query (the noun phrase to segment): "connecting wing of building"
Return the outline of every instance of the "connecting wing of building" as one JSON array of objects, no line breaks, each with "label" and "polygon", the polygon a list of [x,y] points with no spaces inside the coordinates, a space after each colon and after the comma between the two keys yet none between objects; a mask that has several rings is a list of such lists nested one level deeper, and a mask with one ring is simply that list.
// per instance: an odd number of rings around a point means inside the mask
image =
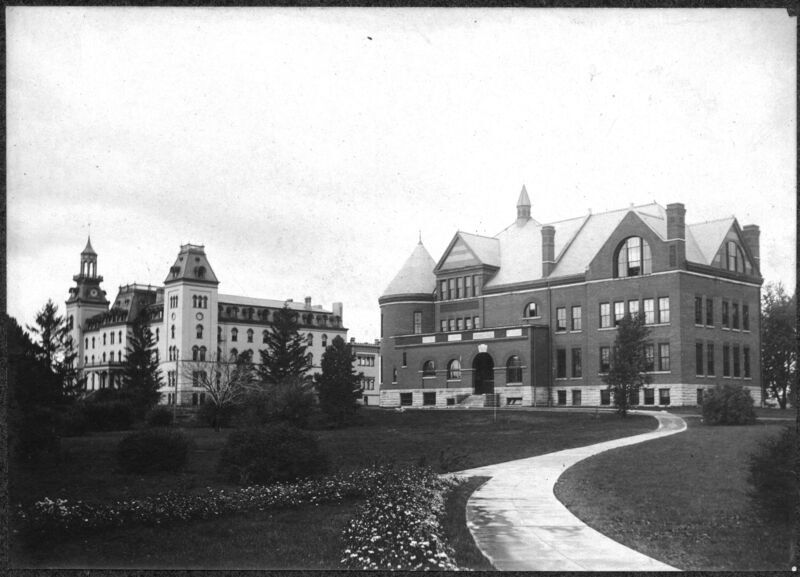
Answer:
[{"label": "connecting wing of building", "polygon": [[664,208],[655,203],[544,224],[531,217],[531,202],[524,186],[518,198],[516,221],[492,238],[458,231],[437,263],[420,242],[380,298],[382,368],[380,402],[382,406],[513,405],[610,405],[611,399],[602,378],[609,370],[617,323],[628,313],[643,312],[651,333],[646,348],[653,383],[643,389],[637,403],[645,405],[692,405],[698,403],[703,390],[725,382],[739,383],[749,389],[756,403],[761,401],[759,308],[762,279],[759,270],[759,228],[755,224],[741,227],[734,216],[686,226],[684,205],[676,202]]}]

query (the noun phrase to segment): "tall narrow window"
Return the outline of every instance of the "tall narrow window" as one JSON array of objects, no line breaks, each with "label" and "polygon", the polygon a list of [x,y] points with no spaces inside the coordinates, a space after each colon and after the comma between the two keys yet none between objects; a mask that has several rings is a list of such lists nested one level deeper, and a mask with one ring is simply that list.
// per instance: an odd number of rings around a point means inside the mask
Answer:
[{"label": "tall narrow window", "polygon": [[480,317],[475,316],[473,319],[474,328],[476,329],[480,329],[481,327],[481,321]]},{"label": "tall narrow window", "polygon": [[171,328],[171,338],[174,339],[175,339],[175,325],[172,325]]},{"label": "tall narrow window", "polygon": [[326,349],[327,347],[327,342],[328,338],[326,334],[323,334],[321,337],[321,345],[323,349]]},{"label": "tall narrow window", "polygon": [[646,343],[645,346],[645,357],[646,371],[655,371],[655,346],[651,343]]},{"label": "tall narrow window", "polygon": [[615,301],[614,304],[614,326],[618,326],[623,319],[625,315],[625,305],[624,301]]},{"label": "tall narrow window", "polygon": [[694,301],[695,305],[695,313],[694,311],[695,324],[699,325],[703,325],[703,297],[696,296]]},{"label": "tall narrow window", "polygon": [[744,375],[745,378],[751,378],[750,355],[750,351],[749,347],[744,347],[743,350]]},{"label": "tall narrow window", "polygon": [[659,323],[666,324],[670,323],[670,314],[669,297],[659,297],[658,301],[659,307]]},{"label": "tall narrow window", "polygon": [[571,352],[571,373],[573,378],[582,378],[582,350],[579,348],[573,348]]},{"label": "tall narrow window", "polygon": [[464,278],[465,288],[465,297],[473,297],[474,295],[472,281],[472,276],[470,275],[471,276],[467,276]]},{"label": "tall narrow window", "polygon": [[455,319],[448,319],[448,330],[451,332],[455,331],[456,329]]},{"label": "tall narrow window", "polygon": [[732,319],[732,328],[738,331],[739,327],[739,303],[732,303],[731,315]]},{"label": "tall narrow window", "polygon": [[407,366],[407,352],[403,352],[402,355],[402,366],[405,367]]},{"label": "tall narrow window", "polygon": [[566,311],[566,307],[558,307],[556,310],[556,331],[567,331]]},{"label": "tall narrow window", "polygon": [[701,376],[704,374],[704,364],[703,343],[696,343],[696,375]]},{"label": "tall narrow window", "polygon": [[611,320],[610,303],[600,303],[600,328],[605,328],[611,326]]},{"label": "tall narrow window", "polygon": [[457,329],[458,331],[462,331],[463,329],[463,323],[464,319],[462,318],[458,318],[457,321]]},{"label": "tall narrow window", "polygon": [[722,324],[723,328],[730,328],[729,319],[729,303],[726,301],[722,301]]},{"label": "tall narrow window", "polygon": [[415,310],[413,318],[414,324],[413,326],[414,334],[418,334],[422,333],[422,312]]},{"label": "tall narrow window", "polygon": [[643,306],[645,318],[645,324],[654,324],[655,322],[654,299],[651,298],[647,299],[643,299]]},{"label": "tall narrow window", "polygon": [[473,326],[473,321],[471,317],[466,317],[465,320],[465,329],[468,330],[472,330]]},{"label": "tall narrow window", "polygon": [[313,333],[308,332],[306,338],[306,346],[308,347],[312,347],[313,345],[314,336]]},{"label": "tall narrow window", "polygon": [[440,280],[440,287],[441,299],[444,300],[448,300],[449,298],[448,289],[447,291],[448,284],[446,280],[442,280],[441,282]]},{"label": "tall narrow window", "polygon": [[464,296],[464,281],[463,277],[459,277],[456,279],[457,285],[457,298],[463,298]]},{"label": "tall narrow window", "polygon": [[252,329],[248,329],[247,332],[247,341],[248,343],[252,343],[253,341],[254,332]]},{"label": "tall narrow window", "polygon": [[668,343],[659,343],[659,371],[670,371],[670,347]]},{"label": "tall narrow window", "polygon": [[266,330],[262,330],[262,343],[267,343],[268,341],[268,331]]},{"label": "tall narrow window", "polygon": [[605,346],[600,348],[600,373],[608,373],[610,369],[610,347]]},{"label": "tall narrow window", "polygon": [[448,285],[449,299],[453,299],[457,298],[456,287],[456,280],[453,278],[449,279],[448,280]]},{"label": "tall narrow window", "polygon": [[727,269],[736,272],[744,272],[744,258],[741,250],[735,242],[729,241],[726,246],[727,250]]},{"label": "tall narrow window", "polygon": [[433,360],[428,360],[423,363],[422,374],[423,378],[430,377],[435,377],[435,366]]},{"label": "tall narrow window", "polygon": [[733,359],[733,377],[741,377],[740,366],[740,349],[738,345],[734,345],[732,353]]},{"label": "tall narrow window", "polygon": [[193,361],[197,361],[199,356],[199,347],[197,346],[193,346],[192,349],[192,359]]},{"label": "tall narrow window", "polygon": [[205,346],[201,346],[199,350],[199,360],[201,361],[205,361],[206,359],[206,354],[207,350]]},{"label": "tall narrow window", "polygon": [[566,378],[566,371],[567,373],[566,364],[566,349],[560,348],[556,350],[556,378]]},{"label": "tall narrow window", "polygon": [[237,328],[233,328],[232,330],[231,328],[231,341],[234,342],[238,342],[238,330]]},{"label": "tall narrow window", "polygon": [[572,318],[571,326],[571,330],[576,331],[582,330],[582,311],[581,306],[573,306],[571,310]]},{"label": "tall narrow window", "polygon": [[714,343],[708,343],[706,347],[707,365],[707,375],[711,376],[715,375],[714,350]]},{"label": "tall narrow window", "polygon": [[749,306],[746,304],[742,304],[742,329],[746,331],[750,331],[749,314]]},{"label": "tall narrow window", "polygon": [[440,322],[440,328],[441,332],[447,332],[447,320],[445,319],[441,319]]},{"label": "tall narrow window", "polygon": [[714,326],[714,302],[712,298],[706,298],[706,326]]},{"label": "tall narrow window", "polygon": [[107,343],[107,333],[103,333],[103,345],[106,345]]},{"label": "tall narrow window", "polygon": [[461,380],[461,362],[457,359],[453,359],[448,363],[447,374],[447,380]]},{"label": "tall narrow window", "polygon": [[730,377],[730,347],[726,343],[723,347],[723,377]]},{"label": "tall narrow window", "polygon": [[506,377],[507,383],[522,383],[522,363],[518,355],[513,355],[507,360],[506,371]]},{"label": "tall narrow window", "polygon": [[628,311],[632,318],[636,318],[639,314],[639,300],[628,300]]},{"label": "tall narrow window", "polygon": [[196,327],[196,336],[199,340],[203,338],[203,331],[204,333],[203,325],[199,324]]}]

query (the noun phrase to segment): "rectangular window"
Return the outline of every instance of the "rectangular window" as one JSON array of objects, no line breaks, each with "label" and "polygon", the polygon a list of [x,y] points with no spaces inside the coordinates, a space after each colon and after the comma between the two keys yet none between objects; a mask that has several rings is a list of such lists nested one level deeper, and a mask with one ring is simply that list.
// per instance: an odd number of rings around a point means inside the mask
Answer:
[{"label": "rectangular window", "polygon": [[474,317],[473,321],[475,330],[476,329],[480,329],[481,328],[480,317]]},{"label": "rectangular window", "polygon": [[741,376],[740,365],[740,349],[738,345],[734,345],[733,348],[733,376],[737,378]]},{"label": "rectangular window", "polygon": [[413,397],[413,393],[400,393],[400,405],[403,406],[410,406],[412,405]]},{"label": "rectangular window", "polygon": [[456,330],[455,319],[449,319],[448,322],[448,328],[450,332],[452,332]]},{"label": "rectangular window", "polygon": [[556,350],[556,378],[566,378],[566,349],[560,348]]},{"label": "rectangular window", "polygon": [[723,345],[723,377],[730,377],[730,349],[729,345]]},{"label": "rectangular window", "polygon": [[707,375],[711,376],[715,375],[714,349],[714,343],[708,343],[706,347],[707,365]]},{"label": "rectangular window", "polygon": [[638,316],[639,312],[639,301],[637,300],[631,300],[629,301],[628,302],[628,310],[630,315],[634,318]]},{"label": "rectangular window", "polygon": [[463,277],[459,277],[456,279],[457,283],[457,298],[463,298],[464,296],[464,282]]},{"label": "rectangular window", "polygon": [[739,303],[732,303],[732,328],[738,331],[739,327]]},{"label": "rectangular window", "polygon": [[474,296],[473,289],[472,280],[472,276],[467,276],[464,278],[465,286],[465,295],[466,297],[470,297]]},{"label": "rectangular window", "polygon": [[610,347],[600,347],[600,373],[608,373],[610,369]]},{"label": "rectangular window", "polygon": [[625,305],[624,301],[615,301],[614,304],[614,326],[619,325],[625,315]]},{"label": "rectangular window", "polygon": [[571,310],[572,316],[571,326],[571,330],[576,331],[582,330],[582,313],[581,306],[573,306]]},{"label": "rectangular window", "polygon": [[659,311],[659,323],[666,324],[670,323],[670,314],[669,297],[659,297],[658,301]]},{"label": "rectangular window", "polygon": [[481,277],[477,275],[473,275],[473,284],[475,296],[479,296],[481,293],[481,287],[480,283]]},{"label": "rectangular window", "polygon": [[667,343],[659,343],[659,371],[670,371],[670,345]]},{"label": "rectangular window", "polygon": [[712,298],[706,298],[706,326],[714,326],[714,302]]},{"label": "rectangular window", "polygon": [[436,392],[423,392],[423,406],[432,406],[436,405]]},{"label": "rectangular window", "polygon": [[457,321],[457,329],[458,331],[462,331],[464,328],[464,319],[462,318],[458,318]]},{"label": "rectangular window", "polygon": [[414,334],[422,334],[422,314],[419,310],[414,313]]},{"label": "rectangular window", "polygon": [[[746,331],[750,331],[749,316],[749,306],[746,304],[742,304],[742,329]],[[113,342],[113,332],[112,334],[112,344]]]},{"label": "rectangular window", "polygon": [[639,397],[639,391],[637,390],[631,390],[630,393],[629,398],[629,402],[631,406],[636,406],[640,404]]},{"label": "rectangular window", "polygon": [[455,280],[456,279],[452,278],[448,280],[448,288],[449,298],[451,299],[455,299],[456,297],[456,291]]},{"label": "rectangular window", "polygon": [[655,370],[655,346],[651,343],[646,343],[645,346],[645,351],[646,371],[651,371]]},{"label": "rectangular window", "polygon": [[665,388],[663,389],[659,389],[659,405],[670,405],[670,390]]},{"label": "rectangular window", "polygon": [[611,320],[610,313],[611,315],[610,303],[600,303],[600,328],[605,328],[611,326]]},{"label": "rectangular window", "polygon": [[702,311],[703,303],[703,298],[696,295],[695,300],[695,309],[694,316],[696,325],[703,325],[703,309]]},{"label": "rectangular window", "polygon": [[643,299],[643,306],[645,317],[645,324],[654,324],[655,322],[654,299],[651,298],[647,299]]},{"label": "rectangular window", "polygon": [[704,389],[700,388],[698,389],[697,390],[697,394],[696,405],[701,406],[703,402],[703,393]]},{"label": "rectangular window", "polygon": [[402,365],[403,367],[407,366],[407,353],[405,352],[403,352],[402,359]]},{"label": "rectangular window", "polygon": [[441,332],[447,332],[447,320],[444,320],[444,319],[440,321],[440,326]]},{"label": "rectangular window", "polygon": [[572,360],[572,378],[582,378],[582,350],[579,348],[573,348],[572,351],[571,362]]},{"label": "rectangular window", "polygon": [[744,375],[745,378],[751,378],[750,361],[750,351],[749,347],[744,347],[743,350]]},{"label": "rectangular window", "polygon": [[443,279],[440,283],[440,291],[441,295],[440,296],[441,300],[448,300],[449,296],[447,288],[447,281]]},{"label": "rectangular window", "polygon": [[647,405],[654,405],[654,389],[650,388],[645,388],[644,390],[643,388],[644,394],[644,404]]},{"label": "rectangular window", "polygon": [[611,401],[611,397],[610,392],[608,389],[602,389],[600,392],[600,401],[601,405],[610,405]]},{"label": "rectangular window", "polygon": [[580,406],[581,404],[581,400],[582,394],[581,390],[572,390],[572,405],[575,406]]},{"label": "rectangular window", "polygon": [[704,374],[704,370],[705,358],[703,352],[703,343],[696,343],[696,375],[701,376]]},{"label": "rectangular window", "polygon": [[558,307],[556,310],[556,331],[567,331],[566,314],[566,307]]},{"label": "rectangular window", "polygon": [[563,406],[567,405],[566,404],[566,391],[564,390],[561,390],[557,391],[557,401],[558,405]]},{"label": "rectangular window", "polygon": [[729,316],[728,312],[729,308],[729,303],[726,301],[722,301],[722,324],[723,328],[729,328]]}]

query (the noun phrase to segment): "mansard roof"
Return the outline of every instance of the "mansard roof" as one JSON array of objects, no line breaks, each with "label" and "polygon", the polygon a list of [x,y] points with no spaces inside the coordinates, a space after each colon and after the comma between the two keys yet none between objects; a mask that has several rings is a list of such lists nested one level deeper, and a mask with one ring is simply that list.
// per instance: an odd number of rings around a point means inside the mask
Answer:
[{"label": "mansard roof", "polygon": [[284,307],[286,303],[290,309],[300,311],[309,311],[332,314],[332,311],[324,308],[320,305],[313,305],[307,309],[304,302],[300,302],[272,299],[257,298],[233,295],[218,294],[218,303],[223,306],[230,305],[241,307],[250,307],[273,308],[279,309]]},{"label": "mansard roof", "polygon": [[219,284],[219,283],[209,263],[206,255],[204,251],[204,246],[198,245],[187,244],[181,246],[179,254],[164,283],[168,284],[180,281],[190,281],[209,284]]},{"label": "mansard roof", "polygon": [[410,294],[432,294],[436,286],[434,271],[436,263],[420,241],[394,278],[387,287],[382,296]]}]

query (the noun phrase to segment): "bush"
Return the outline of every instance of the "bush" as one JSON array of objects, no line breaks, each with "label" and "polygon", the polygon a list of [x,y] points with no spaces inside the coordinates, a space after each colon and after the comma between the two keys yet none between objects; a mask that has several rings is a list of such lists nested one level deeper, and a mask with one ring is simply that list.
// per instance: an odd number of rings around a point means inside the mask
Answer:
[{"label": "bush", "polygon": [[54,409],[43,407],[33,407],[25,412],[19,411],[12,420],[9,430],[9,444],[12,449],[12,455],[21,462],[36,462],[43,453],[58,454],[60,447],[60,438],[59,434],[60,422],[60,416]]},{"label": "bush", "polygon": [[753,489],[750,494],[751,499],[769,520],[790,523],[800,502],[800,491],[795,473],[797,466],[797,431],[790,426],[779,436],[762,443],[758,451],[751,456],[749,467],[750,479]]},{"label": "bush", "polygon": [[84,407],[80,405],[73,405],[62,410],[60,414],[59,425],[60,434],[65,437],[83,436],[87,431],[87,423],[84,411]]},{"label": "bush", "polygon": [[207,402],[199,406],[198,415],[198,420],[206,425],[217,429],[230,427],[239,410],[236,405],[228,404],[220,406],[212,402]]},{"label": "bush", "polygon": [[173,429],[159,429],[155,428],[141,430],[125,436],[119,443],[117,447],[117,462],[125,473],[150,473],[162,471],[175,472],[184,467],[186,463],[190,446],[190,441],[181,431]]},{"label": "bush", "polygon": [[314,399],[310,383],[301,379],[293,379],[286,382],[270,385],[266,385],[264,390],[257,391],[249,394],[245,404],[246,408],[242,417],[243,423],[249,427],[256,427],[276,421],[282,421],[304,429],[313,410]]},{"label": "bush", "polygon": [[702,406],[702,412],[704,423],[711,425],[743,425],[752,424],[756,419],[752,398],[747,390],[740,386],[725,384],[704,392]]},{"label": "bush", "polygon": [[284,423],[278,423],[260,428],[252,428],[235,431],[230,434],[222,451],[217,469],[233,482],[242,484],[255,483],[264,484],[290,481],[323,473],[327,470],[328,463],[325,455],[319,447],[316,438],[311,434]]},{"label": "bush", "polygon": [[108,431],[127,430],[132,427],[134,420],[132,407],[127,403],[119,401],[108,401],[110,402],[87,403],[83,409],[87,430],[92,431]]},{"label": "bush", "polygon": [[171,409],[162,405],[154,407],[145,415],[145,420],[149,427],[167,427],[173,424],[173,413]]}]

